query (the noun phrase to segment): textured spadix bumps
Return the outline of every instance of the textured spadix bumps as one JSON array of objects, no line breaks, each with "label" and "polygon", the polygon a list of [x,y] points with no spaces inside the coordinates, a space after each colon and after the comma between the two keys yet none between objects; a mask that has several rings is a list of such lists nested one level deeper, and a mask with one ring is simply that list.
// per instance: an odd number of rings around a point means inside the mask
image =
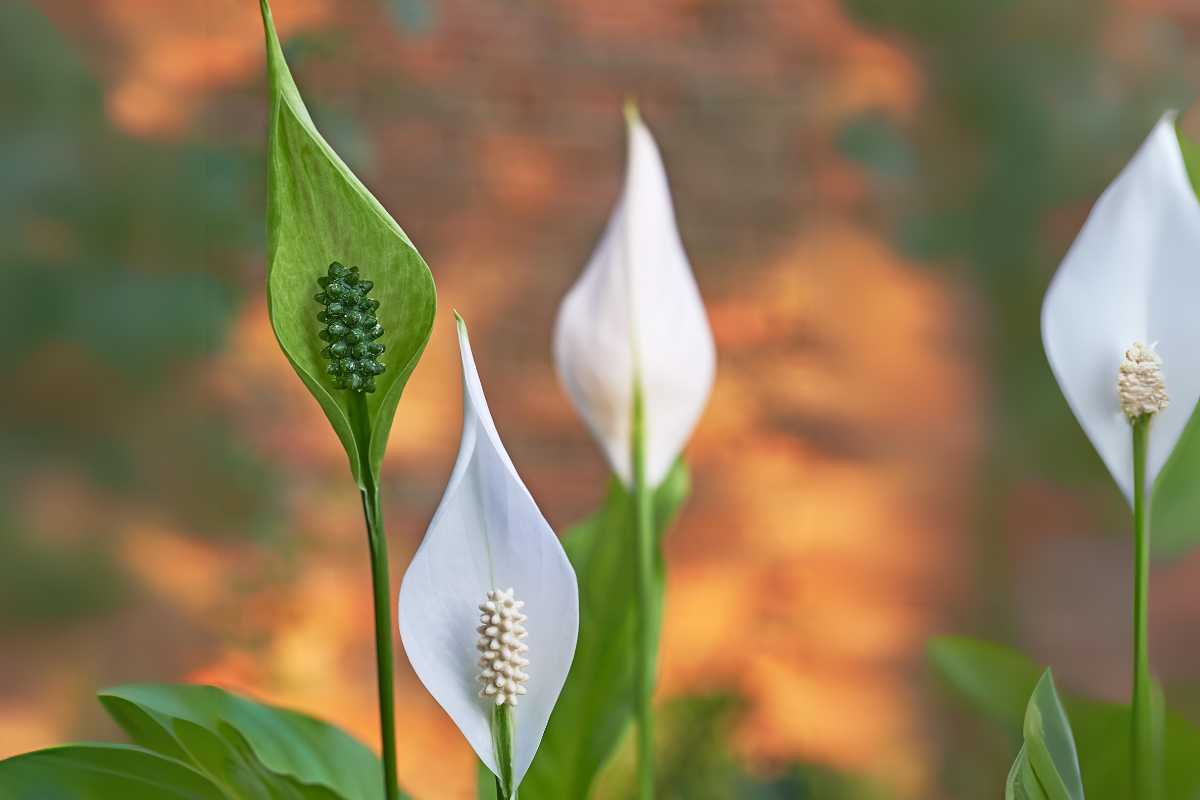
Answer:
[{"label": "textured spadix bumps", "polygon": [[523,640],[528,636],[524,624],[528,618],[522,611],[525,602],[516,600],[513,587],[506,590],[493,590],[488,592],[486,600],[479,605],[481,623],[478,627],[479,638],[476,646],[480,653],[479,665],[481,669],[478,679],[482,686],[479,696],[500,705],[518,706],[518,697],[527,693],[526,685],[530,676],[523,670],[530,664],[527,658],[528,646]]},{"label": "textured spadix bumps", "polygon": [[1162,372],[1162,360],[1152,348],[1136,341],[1126,352],[1118,372],[1118,390],[1120,405],[1126,417],[1132,420],[1158,413],[1166,409],[1169,403]]},{"label": "textured spadix bumps", "polygon": [[[1200,205],[1191,186],[1173,124],[1174,114],[1164,115],[1132,160],[1099,199],[1060,266],[1047,293],[1042,312],[1042,331],[1047,358],[1069,405],[1127,499],[1133,498],[1133,449],[1128,412],[1144,400],[1157,409],[1148,433],[1146,481],[1151,486],[1172,453],[1200,398],[1200,272]],[[1155,399],[1155,388],[1149,384],[1126,396],[1135,404],[1123,409],[1118,377],[1126,350],[1133,342],[1153,342],[1161,361],[1171,401],[1165,408]],[[1151,364],[1142,349],[1132,369],[1141,370]]]},{"label": "textured spadix bumps", "polygon": [[360,277],[358,267],[347,267],[335,261],[329,266],[327,275],[316,279],[321,290],[313,298],[325,307],[316,317],[324,326],[319,333],[319,338],[329,343],[320,353],[328,360],[327,372],[334,377],[336,387],[369,393],[375,391],[375,376],[383,374],[384,366],[378,359],[386,347],[377,341],[385,332],[376,315],[379,301],[367,297],[374,285],[372,281]]},{"label": "textured spadix bumps", "polygon": [[[513,786],[519,784],[532,761],[570,667],[578,633],[578,592],[575,574],[560,543],[518,475],[500,439],[486,403],[464,324],[459,320],[458,334],[463,374],[463,431],[459,453],[444,495],[425,536],[404,577],[399,599],[400,632],[404,647],[418,677],[460,729],[484,764],[499,775],[492,735],[492,714],[497,705],[479,698],[480,652],[477,648],[480,631],[480,600],[499,587],[518,587],[524,605],[511,622],[526,629],[526,636],[515,639],[528,647],[536,662],[533,678],[523,685],[527,692],[512,709],[513,737]],[[521,648],[510,648],[513,657],[501,663],[523,672]]]}]

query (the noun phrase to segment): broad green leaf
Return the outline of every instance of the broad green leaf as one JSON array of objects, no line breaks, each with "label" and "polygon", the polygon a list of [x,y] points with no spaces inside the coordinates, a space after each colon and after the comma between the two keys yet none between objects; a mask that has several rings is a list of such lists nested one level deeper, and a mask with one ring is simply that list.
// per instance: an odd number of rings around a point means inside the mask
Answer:
[{"label": "broad green leaf", "polygon": [[[1152,523],[1152,547],[1155,556],[1171,558],[1183,555],[1200,541],[1200,438],[1200,415],[1193,413],[1170,458],[1155,482],[1151,507]],[[1193,188],[1200,198],[1200,145],[1177,129],[1177,136],[1186,169]]]},{"label": "broad green leaf", "polygon": [[[612,754],[633,716],[633,641],[637,595],[633,589],[635,532],[632,525],[633,497],[617,479],[612,481],[604,506],[597,513],[572,528],[564,538],[564,546],[576,571],[580,589],[580,630],[573,664],[536,756],[520,788],[521,800],[557,800],[561,798],[585,798],[599,770]],[[660,540],[689,491],[689,476],[683,461],[677,462],[655,493],[656,531]],[[660,626],[664,570],[660,549],[657,562],[656,624]]]},{"label": "broad green leaf", "polygon": [[978,710],[1014,729],[1020,729],[1023,723],[1026,704],[1038,681],[1037,667],[1022,654],[993,643],[962,637],[938,637],[931,640],[927,648],[929,659],[936,673]]},{"label": "broad green leaf", "polygon": [[238,732],[227,725],[221,725],[219,734],[186,720],[176,719],[171,724],[173,735],[187,753],[187,763],[209,778],[233,797],[253,800],[347,800],[327,787],[302,783],[293,777],[275,773],[266,768]]},{"label": "broad green leaf", "polygon": [[[1009,732],[1017,741],[1022,735],[1024,701],[1013,700],[1022,686],[1033,688],[1038,678],[1038,667],[1015,651],[992,644],[961,638],[940,638],[931,643],[930,652],[940,654],[932,660],[934,667],[950,687],[974,708]],[[1070,716],[1082,774],[1083,788],[1089,800],[1129,800],[1130,711],[1128,706],[1069,696],[1063,702]],[[1200,729],[1178,715],[1166,710],[1163,714],[1162,758],[1164,767],[1164,797],[1168,800],[1194,800],[1200,796]],[[942,667],[947,663],[952,665],[951,671]]]},{"label": "broad green leaf", "polygon": [[[140,684],[117,687],[99,693],[106,710],[137,744],[169,757],[192,764],[205,773],[240,788],[257,784],[271,786],[273,793],[246,796],[280,798],[304,797],[325,800],[334,797],[363,800],[383,797],[380,761],[368,748],[338,728],[297,712],[260,704],[210,686]],[[274,780],[275,775],[291,781]]]},{"label": "broad green leaf", "polygon": [[228,796],[206,777],[182,763],[138,747],[110,744],[83,744],[57,747],[20,755],[0,762],[0,796],[7,800],[174,800],[228,800]]},{"label": "broad green leaf", "polygon": [[[287,66],[266,0],[262,0],[261,8],[266,35],[267,65],[272,100],[268,146],[268,259],[267,286],[269,311],[275,334],[289,362],[321,406],[346,450],[356,479],[362,486],[377,475],[400,395],[429,338],[437,302],[431,273],[409,238],[319,134]],[[317,280],[333,261],[360,268],[362,275],[376,284],[371,296],[379,301],[378,317],[385,331],[383,338],[385,371],[376,378],[377,392],[365,395],[370,433],[351,423],[354,392],[336,388],[319,351],[326,345],[318,336]]]}]

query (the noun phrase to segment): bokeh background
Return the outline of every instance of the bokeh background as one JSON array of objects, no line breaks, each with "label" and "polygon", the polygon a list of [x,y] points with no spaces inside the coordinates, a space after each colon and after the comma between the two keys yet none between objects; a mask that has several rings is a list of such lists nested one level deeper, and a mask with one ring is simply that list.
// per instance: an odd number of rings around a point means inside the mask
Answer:
[{"label": "bokeh background", "polygon": [[[1036,314],[1048,277],[1095,199],[1165,108],[1188,106],[1200,83],[1200,7],[1192,0],[276,0],[275,16],[296,76],[324,133],[418,243],[439,284],[439,322],[400,408],[383,478],[395,576],[402,574],[439,498],[457,447],[461,403],[449,308],[466,315],[495,416],[512,456],[552,524],[561,531],[600,502],[606,469],[555,380],[548,343],[557,304],[590,253],[618,191],[623,162],[622,99],[635,95],[666,156],[682,231],[716,331],[720,372],[710,406],[689,450],[695,492],[668,542],[669,581],[661,676],[663,797],[973,798],[998,796],[1012,748],[948,699],[931,675],[923,652],[929,635],[963,631],[1018,646],[1049,664],[1070,690],[1118,700],[1128,689],[1129,557],[1122,502],[1057,394],[1041,351]],[[91,695],[102,686],[141,680],[208,680],[332,719],[376,743],[368,568],[357,499],[337,440],[277,349],[264,312],[265,97],[262,29],[252,0],[8,0],[0,5],[0,326],[7,365],[0,394],[0,757],[65,740],[115,735]],[[1153,585],[1152,657],[1176,707],[1200,710],[1200,555],[1183,554],[1158,566]],[[401,780],[420,798],[468,798],[474,776],[470,751],[400,658]],[[619,762],[604,794],[625,796]]]}]

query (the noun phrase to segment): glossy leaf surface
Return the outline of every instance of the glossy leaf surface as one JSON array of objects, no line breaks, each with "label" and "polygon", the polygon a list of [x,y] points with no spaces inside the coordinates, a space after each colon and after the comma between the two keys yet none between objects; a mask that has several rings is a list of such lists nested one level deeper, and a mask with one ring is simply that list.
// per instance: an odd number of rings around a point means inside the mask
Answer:
[{"label": "glossy leaf surface", "polygon": [[366,800],[383,797],[379,760],[368,748],[338,728],[304,714],[258,703],[211,686],[142,684],[122,686],[100,692],[100,699],[106,710],[138,745],[189,764],[252,797],[256,786],[260,796],[285,798],[300,797],[327,800],[338,797]]}]

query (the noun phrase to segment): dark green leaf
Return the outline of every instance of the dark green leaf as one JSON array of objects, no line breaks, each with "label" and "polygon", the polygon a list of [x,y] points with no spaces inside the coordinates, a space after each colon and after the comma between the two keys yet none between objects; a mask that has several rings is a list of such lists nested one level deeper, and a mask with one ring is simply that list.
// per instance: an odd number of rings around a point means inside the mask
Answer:
[{"label": "dark green leaf", "polygon": [[57,747],[20,755],[0,762],[0,796],[7,800],[175,800],[228,800],[228,796],[199,772],[179,762],[138,747],[106,744],[87,744]]},{"label": "dark green leaf", "polygon": [[[570,530],[563,543],[578,577],[580,589],[580,631],[573,664],[537,754],[519,789],[522,800],[553,800],[586,797],[596,775],[613,752],[633,716],[633,639],[635,622],[633,497],[618,480],[613,481],[602,509]],[[689,475],[682,462],[678,462],[655,492],[656,531],[660,539],[689,492]],[[657,568],[657,620],[661,625],[661,601],[664,582],[663,561],[659,550]]]},{"label": "dark green leaf", "polygon": [[[1013,700],[1021,686],[1034,687],[1038,677],[1037,667],[1018,653],[996,645],[967,639],[943,638],[934,640],[930,647],[934,667],[953,690],[975,708],[1010,732],[1015,740],[1023,734],[1023,705]],[[1071,718],[1082,774],[1083,788],[1089,800],[1129,800],[1130,707],[1069,696],[1065,697],[1065,708]],[[1163,756],[1165,797],[1169,800],[1194,800],[1200,796],[1200,730],[1178,715],[1167,711],[1163,715]],[[943,664],[953,665],[949,671]]]},{"label": "dark green leaf", "polygon": [[[267,63],[272,101],[268,151],[268,301],[272,325],[285,355],[321,406],[346,449],[355,478],[361,485],[378,471],[400,395],[429,338],[436,306],[435,288],[429,270],[409,238],[319,134],[286,64],[266,0],[261,5],[267,44]],[[316,282],[333,260],[361,268],[362,275],[376,284],[371,296],[379,301],[378,318],[384,329],[385,371],[376,378],[377,391],[365,396],[371,441],[364,441],[368,434],[350,423],[354,392],[336,388],[326,368],[316,315],[322,307],[313,299],[319,288]]]},{"label": "dark green leaf", "polygon": [[[369,800],[383,797],[382,770],[379,759],[366,747],[336,727],[302,714],[258,703],[209,686],[169,685],[127,685],[100,692],[100,699],[108,712],[138,745],[192,765],[226,785],[236,787],[245,797],[296,798]],[[261,787],[256,792],[246,787]]]}]

